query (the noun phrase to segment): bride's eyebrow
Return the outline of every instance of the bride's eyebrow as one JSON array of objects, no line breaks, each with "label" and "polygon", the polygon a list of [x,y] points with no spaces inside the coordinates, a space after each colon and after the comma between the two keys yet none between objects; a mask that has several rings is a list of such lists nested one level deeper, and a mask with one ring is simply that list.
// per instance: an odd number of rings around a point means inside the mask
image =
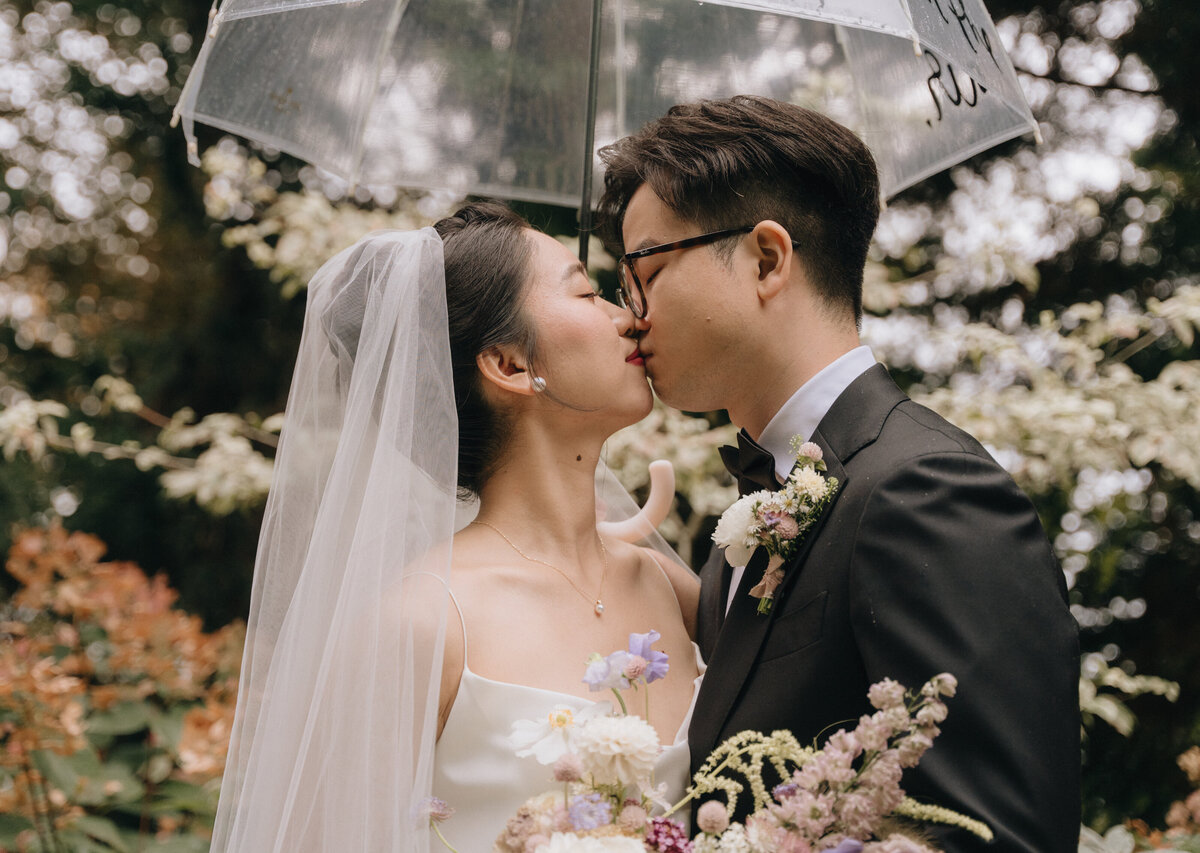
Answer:
[{"label": "bride's eyebrow", "polygon": [[586,271],[582,263],[577,260],[566,268],[563,274],[561,281],[565,283],[577,275],[582,275],[586,278],[587,276]]}]

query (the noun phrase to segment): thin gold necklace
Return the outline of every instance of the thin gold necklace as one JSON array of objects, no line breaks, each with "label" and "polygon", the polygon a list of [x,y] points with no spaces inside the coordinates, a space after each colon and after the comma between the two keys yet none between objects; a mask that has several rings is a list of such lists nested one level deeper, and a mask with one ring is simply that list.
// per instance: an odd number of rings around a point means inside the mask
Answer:
[{"label": "thin gold necklace", "polygon": [[575,583],[568,574],[558,567],[544,560],[528,555],[523,551],[502,531],[494,525],[485,521],[476,520],[470,523],[487,527],[495,532],[518,554],[528,561],[535,562],[550,568],[559,574],[587,601],[593,605],[593,610],[598,617],[603,615],[605,608],[602,598],[603,589],[608,569],[608,563],[607,550],[602,538],[597,534],[602,556],[602,574],[599,589],[594,599]]}]

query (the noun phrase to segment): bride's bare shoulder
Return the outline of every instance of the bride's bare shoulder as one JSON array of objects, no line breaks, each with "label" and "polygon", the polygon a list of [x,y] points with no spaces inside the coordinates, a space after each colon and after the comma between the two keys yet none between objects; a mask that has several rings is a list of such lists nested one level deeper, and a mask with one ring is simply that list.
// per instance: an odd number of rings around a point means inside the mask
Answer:
[{"label": "bride's bare shoulder", "polygon": [[700,584],[698,576],[682,562],[652,548],[640,546],[626,546],[639,562],[640,571],[653,572],[657,575],[664,576],[671,586],[689,635],[695,637],[695,618],[699,600]]}]

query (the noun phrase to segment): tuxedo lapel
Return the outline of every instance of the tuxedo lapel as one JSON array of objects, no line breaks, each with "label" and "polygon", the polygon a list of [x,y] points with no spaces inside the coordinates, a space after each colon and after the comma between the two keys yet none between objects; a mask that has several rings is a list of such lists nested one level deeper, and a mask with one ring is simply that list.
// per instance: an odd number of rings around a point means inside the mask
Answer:
[{"label": "tuxedo lapel", "polygon": [[729,569],[725,561],[722,549],[713,548],[700,572],[701,588],[697,611],[697,632],[696,641],[705,660],[709,660],[713,655],[718,636],[724,617],[724,603],[727,599],[729,578]]},{"label": "tuxedo lapel", "polygon": [[[846,472],[818,431],[811,439],[822,448],[828,469],[824,476],[837,477],[839,484],[838,491],[806,534],[796,553],[784,566],[784,577],[775,593],[775,599],[770,613],[764,615],[757,612],[759,600],[749,593],[761,578],[769,556],[764,548],[756,549],[743,574],[736,594],[719,632],[697,700],[689,735],[690,742],[696,747],[703,747],[703,756],[717,745],[716,741],[751,670],[772,623],[784,606],[788,590],[793,586],[807,555],[835,504],[845,482]],[[726,597],[720,599],[723,608]]]}]

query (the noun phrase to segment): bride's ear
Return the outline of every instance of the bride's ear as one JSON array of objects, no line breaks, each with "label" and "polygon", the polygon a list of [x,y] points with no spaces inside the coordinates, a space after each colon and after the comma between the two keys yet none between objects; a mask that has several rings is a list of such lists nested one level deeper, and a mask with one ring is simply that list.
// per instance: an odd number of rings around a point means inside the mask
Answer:
[{"label": "bride's ear", "polygon": [[533,374],[529,369],[523,356],[518,356],[506,347],[492,347],[476,356],[477,366],[485,381],[504,391],[530,397],[536,393],[532,385]]}]

